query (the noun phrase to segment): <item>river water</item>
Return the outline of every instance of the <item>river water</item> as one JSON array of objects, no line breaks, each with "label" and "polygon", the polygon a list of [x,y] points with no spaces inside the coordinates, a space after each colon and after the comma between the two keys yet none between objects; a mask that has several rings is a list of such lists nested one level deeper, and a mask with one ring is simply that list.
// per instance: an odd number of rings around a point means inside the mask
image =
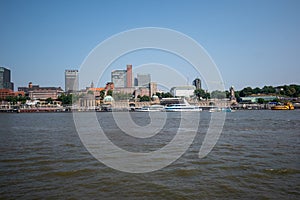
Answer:
[{"label": "river water", "polygon": [[[217,143],[211,152],[203,159],[198,158],[198,152],[206,132],[211,113],[205,112],[200,113],[200,125],[193,143],[182,157],[170,165],[160,170],[147,173],[136,174],[123,172],[107,167],[92,156],[83,145],[76,131],[72,113],[4,113],[0,114],[0,199],[135,199],[300,199],[300,110],[283,111],[259,110],[257,111],[239,111],[227,114],[222,133]],[[112,113],[96,113],[100,124],[105,125],[107,136],[114,140],[115,144],[133,151],[150,151],[160,148],[174,137],[173,131],[178,121],[178,113],[168,113],[169,126],[165,127],[158,140],[151,140],[149,145],[145,141],[139,144],[133,140],[125,140],[117,135],[121,132],[112,120]],[[130,113],[132,118],[143,126],[149,123],[149,113]],[[135,144],[123,144],[131,141]]]}]

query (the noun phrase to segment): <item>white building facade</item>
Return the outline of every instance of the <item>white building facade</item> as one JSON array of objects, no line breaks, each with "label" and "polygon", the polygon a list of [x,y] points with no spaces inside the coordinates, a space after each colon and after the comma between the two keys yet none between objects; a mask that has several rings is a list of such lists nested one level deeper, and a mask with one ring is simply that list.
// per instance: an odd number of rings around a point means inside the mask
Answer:
[{"label": "white building facade", "polygon": [[170,93],[175,97],[189,97],[194,96],[194,90],[197,88],[194,86],[186,85],[188,86],[179,86],[171,88]]}]

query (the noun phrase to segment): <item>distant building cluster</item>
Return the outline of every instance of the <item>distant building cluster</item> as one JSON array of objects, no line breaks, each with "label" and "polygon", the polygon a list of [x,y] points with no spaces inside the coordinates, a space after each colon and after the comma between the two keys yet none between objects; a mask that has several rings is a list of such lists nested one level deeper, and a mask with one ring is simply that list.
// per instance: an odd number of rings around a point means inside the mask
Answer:
[{"label": "distant building cluster", "polygon": [[155,82],[151,82],[151,75],[149,74],[137,74],[137,77],[133,78],[133,74],[132,65],[127,65],[125,70],[123,69],[113,70],[111,73],[111,82],[114,83],[115,88],[114,92],[116,93],[131,94],[135,96],[135,98],[138,96],[145,96],[143,95],[149,96],[153,96],[157,91],[157,85]]},{"label": "distant building cluster", "polygon": [[29,82],[28,87],[18,87],[18,91],[20,92],[24,92],[25,94],[25,96],[27,96],[31,99],[39,99],[44,100],[49,98],[54,99],[56,99],[64,92],[62,88],[60,87],[41,87],[38,85],[33,85],[32,82]]},{"label": "distant building cluster", "polygon": [[[133,75],[133,68],[131,64],[127,64],[125,69],[116,69],[111,72],[111,81],[107,83],[105,87],[94,87],[94,83],[92,82],[90,87],[80,90],[79,85],[79,71],[75,69],[65,69],[65,86],[64,90],[60,87],[42,87],[38,85],[34,85],[31,81],[28,86],[20,87],[19,86],[17,92],[14,92],[14,85],[11,81],[11,73],[9,69],[0,66],[0,98],[4,99],[9,96],[25,96],[31,99],[39,99],[43,100],[51,98],[52,99],[57,99],[60,95],[64,93],[69,94],[75,93],[79,94],[86,93],[93,94],[93,97],[100,98],[103,92],[106,97],[107,92],[111,90],[115,94],[128,95],[133,98],[137,98],[139,96],[147,96],[151,97],[155,95],[158,91],[157,83],[151,81],[151,75],[138,73],[135,78]],[[190,85],[173,87],[170,92],[175,97],[190,97],[194,95],[194,89],[201,89],[201,81],[198,77],[193,81],[193,85]],[[83,104],[87,104],[85,101]]]}]

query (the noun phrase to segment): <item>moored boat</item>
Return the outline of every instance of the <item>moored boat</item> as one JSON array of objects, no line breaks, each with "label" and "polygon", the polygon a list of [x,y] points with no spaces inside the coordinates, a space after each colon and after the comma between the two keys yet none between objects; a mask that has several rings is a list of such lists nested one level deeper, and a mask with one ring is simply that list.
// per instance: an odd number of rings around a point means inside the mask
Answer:
[{"label": "moored boat", "polygon": [[233,110],[229,107],[225,107],[221,108],[217,107],[212,107],[214,108],[209,109],[209,112],[234,112],[234,110]]},{"label": "moored boat", "polygon": [[143,106],[142,108],[138,109],[137,109],[134,111],[141,112],[150,112],[163,111],[164,107],[165,106],[159,105],[153,105],[149,106]]},{"label": "moored boat", "polygon": [[292,103],[288,102],[283,105],[276,105],[270,108],[273,110],[294,110],[294,107]]},{"label": "moored boat", "polygon": [[164,110],[168,112],[182,112],[189,111],[187,112],[196,111],[203,111],[201,110],[203,109],[198,107],[200,106],[190,105],[185,99],[183,104],[172,104],[165,107]]}]

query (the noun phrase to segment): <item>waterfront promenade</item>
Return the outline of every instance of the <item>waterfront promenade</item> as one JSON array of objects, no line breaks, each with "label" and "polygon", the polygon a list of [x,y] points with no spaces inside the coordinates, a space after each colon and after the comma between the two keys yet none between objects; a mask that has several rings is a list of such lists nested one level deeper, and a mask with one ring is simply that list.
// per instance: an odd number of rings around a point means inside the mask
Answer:
[{"label": "waterfront promenade", "polygon": [[[107,106],[115,111],[124,111],[133,110],[147,106],[156,105],[161,103],[157,102],[138,102],[120,101],[116,101],[108,105],[103,104],[99,106],[58,106],[51,105],[47,106],[33,106],[27,107],[15,105],[5,104],[0,104],[0,112],[5,112],[10,113],[12,112],[21,113],[48,112],[59,112],[82,111],[105,111],[104,107]],[[249,110],[264,110],[262,109],[270,110],[273,104],[262,104],[254,103],[250,104],[242,103],[232,104],[232,102],[227,100],[209,99],[211,100],[198,101],[200,102],[194,101],[189,101],[190,104],[198,106],[204,110],[208,110],[214,107],[218,107],[222,108],[229,107],[236,110],[242,110],[240,109]],[[295,109],[300,109],[300,103],[294,103]]]}]

